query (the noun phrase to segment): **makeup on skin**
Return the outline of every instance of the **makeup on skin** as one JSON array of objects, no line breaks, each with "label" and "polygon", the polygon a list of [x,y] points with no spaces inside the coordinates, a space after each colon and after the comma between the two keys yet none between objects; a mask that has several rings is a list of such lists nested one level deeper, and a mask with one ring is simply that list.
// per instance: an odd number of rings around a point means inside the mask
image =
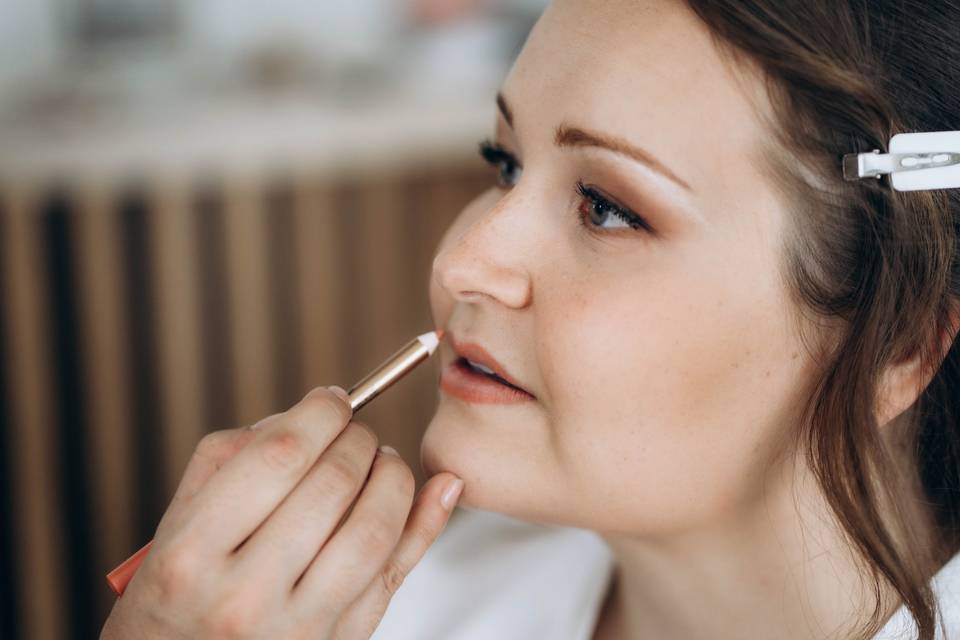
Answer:
[{"label": "makeup on skin", "polygon": [[449,340],[458,357],[445,367],[441,374],[440,389],[450,395],[471,403],[494,404],[513,404],[527,402],[535,399],[503,366],[480,345],[473,343],[459,343],[451,335]]}]

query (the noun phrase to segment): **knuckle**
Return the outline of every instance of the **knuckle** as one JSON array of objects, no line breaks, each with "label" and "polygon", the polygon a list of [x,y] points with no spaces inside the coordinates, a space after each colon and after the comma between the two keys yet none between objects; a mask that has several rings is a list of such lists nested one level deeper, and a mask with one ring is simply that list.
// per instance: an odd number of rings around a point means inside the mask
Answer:
[{"label": "knuckle", "polygon": [[171,602],[174,598],[183,597],[194,581],[195,575],[196,562],[192,552],[182,545],[178,545],[171,548],[169,547],[156,555],[154,559],[154,568],[155,582],[158,588],[160,600],[164,602]]},{"label": "knuckle", "polygon": [[331,620],[342,619],[359,596],[360,590],[352,581],[338,580],[325,585],[318,607],[320,613],[323,618]]},{"label": "knuckle", "polygon": [[205,619],[205,626],[209,636],[226,640],[247,638],[256,636],[256,630],[262,622],[262,612],[258,603],[259,599],[248,595],[243,591],[239,591],[222,596],[217,602],[211,604]]},{"label": "knuckle", "polygon": [[413,538],[423,541],[429,544],[433,544],[437,537],[443,525],[443,522],[434,522],[412,522],[410,525],[411,530],[410,532]]},{"label": "knuckle", "polygon": [[389,553],[394,548],[396,540],[393,530],[393,525],[376,516],[372,516],[358,523],[356,535],[358,544],[366,551],[375,554],[382,554]]},{"label": "knuckle", "polygon": [[303,470],[309,462],[309,445],[305,437],[295,430],[288,428],[282,428],[268,434],[264,439],[261,445],[261,454],[264,461],[269,467],[281,471],[294,471]]},{"label": "knuckle", "polygon": [[402,479],[400,486],[408,496],[412,498],[416,489],[416,480],[412,470],[408,464],[401,460],[401,464],[399,466]]},{"label": "knuckle", "polygon": [[406,572],[399,566],[397,562],[391,560],[386,563],[384,569],[379,573],[382,585],[385,592],[388,596],[393,596],[401,586],[406,576]]},{"label": "knuckle", "polygon": [[375,450],[379,445],[379,437],[375,431],[368,425],[364,422],[353,420],[348,424],[347,428],[351,437],[355,437],[361,440],[364,444],[364,448],[370,451]]},{"label": "knuckle", "polygon": [[325,489],[336,494],[349,493],[356,489],[360,481],[360,472],[355,464],[347,456],[330,452],[323,463],[323,471],[321,475]]},{"label": "knuckle", "polygon": [[412,470],[406,462],[396,456],[382,455],[378,457],[380,464],[384,465],[383,471],[388,473],[393,474],[390,484],[406,497],[412,498],[415,492],[416,486],[416,481]]},{"label": "knuckle", "polygon": [[228,430],[220,430],[208,433],[200,439],[195,448],[195,454],[208,458],[217,456],[224,448],[227,442]]}]

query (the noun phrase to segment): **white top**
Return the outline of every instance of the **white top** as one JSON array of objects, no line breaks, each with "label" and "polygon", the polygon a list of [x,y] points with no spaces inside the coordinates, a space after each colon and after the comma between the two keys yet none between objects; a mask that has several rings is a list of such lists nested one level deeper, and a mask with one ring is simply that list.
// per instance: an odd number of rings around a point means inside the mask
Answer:
[{"label": "white top", "polygon": [[[401,584],[371,640],[526,640],[548,638],[552,640],[590,640],[615,564],[606,541],[593,531],[568,527],[549,527],[516,519],[497,513],[457,507],[439,538]],[[960,552],[933,579],[948,635],[937,634],[938,640],[960,640]],[[902,605],[873,640],[906,640],[913,637],[913,617]]]}]

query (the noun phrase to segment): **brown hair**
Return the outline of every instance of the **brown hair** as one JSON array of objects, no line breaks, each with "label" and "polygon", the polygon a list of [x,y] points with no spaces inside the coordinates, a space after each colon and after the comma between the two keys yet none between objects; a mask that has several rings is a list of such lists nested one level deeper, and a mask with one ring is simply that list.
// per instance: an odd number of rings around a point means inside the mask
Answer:
[{"label": "brown hair", "polygon": [[[870,638],[879,630],[891,603],[882,601],[881,581],[885,580],[913,616],[920,640],[934,639],[938,607],[928,580],[960,547],[960,345],[949,309],[960,301],[960,190],[893,192],[886,179],[845,182],[841,174],[843,154],[885,148],[894,133],[960,130],[960,4],[945,0],[687,0],[720,47],[736,61],[759,72],[772,105],[771,144],[764,152],[764,168],[773,176],[793,214],[784,246],[783,275],[800,315],[819,321],[815,352],[823,370],[813,389],[797,442],[805,445],[807,460],[841,528],[868,571],[877,604],[856,638]],[[911,408],[882,429],[875,418],[880,378],[886,366],[912,356],[919,356],[933,377]]]}]

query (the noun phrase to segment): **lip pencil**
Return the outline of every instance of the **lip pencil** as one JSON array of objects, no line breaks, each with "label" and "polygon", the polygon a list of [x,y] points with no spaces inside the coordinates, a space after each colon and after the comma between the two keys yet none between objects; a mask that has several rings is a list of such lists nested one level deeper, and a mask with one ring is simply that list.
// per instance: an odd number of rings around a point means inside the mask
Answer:
[{"label": "lip pencil", "polygon": [[[444,333],[441,328],[415,337],[348,390],[349,403],[354,413],[367,404],[429,357],[435,352]],[[152,545],[151,541],[106,575],[107,582],[113,591],[120,597]]]}]

